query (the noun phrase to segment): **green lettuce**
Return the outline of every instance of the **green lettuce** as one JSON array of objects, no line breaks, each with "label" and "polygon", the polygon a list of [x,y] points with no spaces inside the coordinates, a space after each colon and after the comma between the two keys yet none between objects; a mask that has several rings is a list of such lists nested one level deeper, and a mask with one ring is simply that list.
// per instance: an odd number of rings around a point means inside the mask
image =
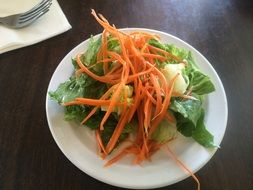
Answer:
[{"label": "green lettuce", "polygon": [[[104,128],[104,129],[101,134],[101,138],[103,142],[103,144],[107,145],[117,125],[118,121],[116,120],[115,119],[113,123],[113,121],[106,122],[109,123],[105,125]],[[117,143],[119,143],[126,139],[129,135],[130,133],[134,132],[135,129],[133,124],[129,123],[124,127],[124,128],[118,139]]]},{"label": "green lettuce", "polygon": [[111,36],[108,36],[108,40],[107,38],[108,42],[107,47],[109,51],[112,51],[120,54],[121,53],[121,49],[120,46],[119,41]]},{"label": "green lettuce", "polygon": [[195,70],[190,73],[189,74],[189,88],[191,88],[192,92],[198,94],[198,95],[202,95],[210,93],[214,91],[215,91],[215,89],[214,85],[211,81],[209,77],[205,75],[201,72],[197,70]]},{"label": "green lettuce", "polygon": [[187,137],[191,137],[195,139],[198,143],[205,147],[210,148],[215,146],[213,142],[213,136],[206,128],[204,124],[204,109],[202,108],[201,97],[196,95],[195,96],[196,100],[184,100],[177,98],[173,100],[170,109],[173,111],[177,121],[177,130],[182,134]]},{"label": "green lettuce", "polygon": [[214,143],[213,141],[214,139],[213,135],[206,129],[204,122],[204,118],[205,114],[204,109],[201,109],[201,114],[196,126],[192,133],[192,136],[197,142],[205,147],[210,148],[217,147]]},{"label": "green lettuce", "polygon": [[[183,60],[183,59],[187,59],[189,52],[190,51],[185,51],[187,50],[181,48],[177,48],[174,44],[163,44],[158,41],[154,39],[152,39],[148,41],[149,44],[155,47],[159,48],[168,52],[178,57]],[[174,63],[174,61],[173,61],[169,63]]]},{"label": "green lettuce", "polygon": [[98,53],[101,46],[101,37],[96,40],[91,35],[89,42],[88,48],[86,52],[84,53],[82,57],[84,62],[87,65],[85,66],[89,66],[95,64],[97,60],[97,53]]},{"label": "green lettuce", "polygon": [[87,79],[87,75],[84,75],[84,74],[77,77],[78,76],[73,76],[69,78],[70,79],[65,82],[60,84],[56,91],[50,91],[49,93],[49,97],[50,95],[51,99],[56,100],[59,104],[71,101],[78,97],[83,97],[85,90],[84,86],[88,84],[86,84]]},{"label": "green lettuce", "polygon": [[60,84],[58,88],[54,91],[50,91],[49,94],[50,97],[58,102],[59,104],[71,101],[78,97],[93,98],[99,98],[103,95],[107,88],[105,84],[95,80],[85,74],[83,74],[76,76],[72,76],[65,82]]},{"label": "green lettuce", "polygon": [[75,121],[79,123],[83,120],[85,116],[89,113],[90,109],[88,107],[81,105],[72,105],[70,106],[65,106],[64,109],[64,119],[67,121]]},{"label": "green lettuce", "polygon": [[[195,125],[196,125],[201,113],[202,103],[199,99],[193,100],[191,99],[185,100],[178,98],[177,98],[173,100],[171,105],[170,108],[172,110],[175,112],[180,113],[183,117],[188,119],[190,121]],[[196,98],[196,95],[195,96]]]}]

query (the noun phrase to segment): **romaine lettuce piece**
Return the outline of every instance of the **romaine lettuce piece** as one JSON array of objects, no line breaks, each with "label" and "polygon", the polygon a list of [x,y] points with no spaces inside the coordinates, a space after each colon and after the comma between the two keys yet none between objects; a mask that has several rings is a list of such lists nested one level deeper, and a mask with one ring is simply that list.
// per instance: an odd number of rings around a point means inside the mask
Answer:
[{"label": "romaine lettuce piece", "polygon": [[85,74],[82,74],[78,76],[73,76],[69,78],[70,79],[65,82],[60,84],[56,91],[50,91],[49,94],[50,97],[58,102],[59,104],[71,101],[78,97],[91,98],[95,98],[93,99],[99,98],[103,95],[107,88],[105,84],[97,81]]},{"label": "romaine lettuce piece", "polygon": [[[101,134],[101,138],[104,145],[108,145],[107,144],[109,141],[114,131],[116,126],[117,126],[118,121],[109,120],[104,127],[104,129]],[[134,132],[135,128],[133,127],[135,126],[129,123],[124,127],[124,128],[118,139],[118,142],[116,143],[119,143],[126,139],[130,133]]]},{"label": "romaine lettuce piece", "polygon": [[202,102],[200,101],[198,96],[194,95],[193,96],[198,99],[197,100],[187,99],[189,100],[184,100],[179,98],[175,98],[172,102],[170,109],[174,111],[175,112],[180,113],[182,116],[190,121],[196,126],[198,120],[201,114],[202,104]]},{"label": "romaine lettuce piece", "polygon": [[86,115],[88,115],[88,114],[90,110],[88,107],[81,105],[74,105],[70,106],[65,106],[64,109],[64,119],[67,121],[75,121],[79,123],[83,120]]},{"label": "romaine lettuce piece", "polygon": [[195,129],[194,129],[192,133],[192,137],[200,144],[207,148],[210,148],[217,147],[214,143],[213,141],[214,139],[213,135],[206,129],[204,122],[204,111],[202,108],[201,113],[201,115],[198,121]]},{"label": "romaine lettuce piece", "polygon": [[191,92],[195,93],[199,95],[202,95],[210,93],[214,91],[215,91],[215,89],[214,85],[211,81],[209,77],[205,75],[201,72],[197,70],[193,71],[189,74],[189,88],[193,91]]},{"label": "romaine lettuce piece", "polygon": [[60,84],[56,91],[52,92],[51,90],[49,93],[50,98],[56,100],[59,104],[71,101],[78,97],[83,97],[85,91],[84,87],[87,80],[87,75],[81,74],[83,75],[77,76],[73,76],[69,78],[70,79],[65,82]]},{"label": "romaine lettuce piece", "polygon": [[177,121],[177,130],[182,134],[187,137],[191,137],[195,139],[198,143],[208,148],[215,147],[214,143],[213,142],[213,136],[206,128],[204,124],[204,109],[202,108],[201,97],[199,96],[193,95],[197,98],[199,98],[199,100],[186,100],[174,99],[170,108],[172,110],[175,112],[175,116]]},{"label": "romaine lettuce piece", "polygon": [[89,41],[89,45],[87,51],[84,53],[82,58],[87,67],[88,66],[95,64],[97,60],[97,54],[101,46],[101,36],[100,38],[96,40],[91,36]]},{"label": "romaine lettuce piece", "polygon": [[113,38],[111,35],[107,37],[109,38],[107,39],[108,41],[107,47],[108,49],[109,50],[120,54],[121,52],[120,45],[118,39]]}]

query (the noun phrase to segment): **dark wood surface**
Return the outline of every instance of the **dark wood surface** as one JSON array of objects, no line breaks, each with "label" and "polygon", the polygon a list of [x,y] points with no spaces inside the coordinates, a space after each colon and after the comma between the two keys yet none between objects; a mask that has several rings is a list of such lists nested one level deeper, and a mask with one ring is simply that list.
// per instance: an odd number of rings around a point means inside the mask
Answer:
[{"label": "dark wood surface", "polygon": [[[82,0],[70,1],[58,0],[61,6],[73,28],[69,31],[46,41],[0,55],[0,190],[19,189],[121,189],[100,182],[87,175],[70,163],[57,146],[53,139],[48,127],[45,111],[45,100],[48,83],[55,69],[63,57],[73,48],[92,34],[100,33],[102,29],[94,20],[90,13],[90,7],[100,12],[119,28],[128,27],[142,27],[160,30],[176,36],[186,41],[200,51],[211,63],[219,75],[224,85],[228,100],[229,113],[226,133],[222,142],[221,147],[210,161],[197,174],[201,182],[202,189],[221,190],[253,190],[253,43],[253,6],[251,1],[229,0],[222,1],[218,0],[207,1],[189,0],[180,1],[158,0],[119,0],[101,1],[97,0],[89,1]],[[175,190],[196,189],[195,183],[190,177],[178,183],[160,189]]]}]

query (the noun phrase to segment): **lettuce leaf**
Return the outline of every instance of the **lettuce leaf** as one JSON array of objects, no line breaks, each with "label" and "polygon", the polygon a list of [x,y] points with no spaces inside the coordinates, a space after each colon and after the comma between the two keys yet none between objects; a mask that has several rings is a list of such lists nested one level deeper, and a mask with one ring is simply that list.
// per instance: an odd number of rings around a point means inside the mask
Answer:
[{"label": "lettuce leaf", "polygon": [[[113,121],[107,120],[109,121],[105,124],[104,129],[101,134],[101,138],[104,145],[107,145],[116,127],[118,122],[117,120]],[[118,139],[117,143],[119,143],[126,139],[129,135],[131,133],[135,130],[134,125],[133,125],[129,123],[124,127],[124,128]]]},{"label": "lettuce leaf", "polygon": [[187,137],[191,137],[195,139],[198,143],[207,148],[215,147],[214,143],[213,142],[213,136],[206,128],[204,124],[204,109],[202,108],[201,97],[196,95],[193,95],[199,100],[188,100],[174,99],[170,108],[172,110],[175,112],[174,114],[176,118],[177,122],[177,130],[182,134]]},{"label": "lettuce leaf", "polygon": [[[176,56],[177,56],[183,60],[183,59],[187,59],[189,53],[190,52],[186,50],[181,48],[177,48],[174,44],[163,44],[158,41],[154,39],[152,39],[148,41],[149,44],[153,46],[161,49],[171,53]],[[172,62],[173,64],[173,61]]]},{"label": "lettuce leaf", "polygon": [[[78,97],[83,97],[87,98],[98,99],[104,94],[107,89],[106,84],[96,81],[91,78],[85,74],[81,74],[80,76],[74,76],[70,77],[67,81],[59,85],[59,87],[54,91],[49,91],[49,96],[60,104],[62,103],[71,101]],[[75,121],[79,123],[90,113],[92,107],[88,106],[80,105],[73,105],[69,106],[64,106],[65,111],[64,118],[69,121]],[[101,138],[105,145],[107,144],[118,122],[118,117],[111,115],[108,119],[104,126],[104,129],[101,134]],[[99,110],[83,125],[93,130],[98,128],[105,113]],[[132,127],[129,123],[125,128],[119,138],[119,142],[127,138],[128,134],[132,132]]]},{"label": "lettuce leaf", "polygon": [[192,136],[198,143],[207,148],[212,148],[217,147],[214,143],[213,141],[214,139],[213,135],[206,129],[204,122],[204,118],[205,114],[204,115],[204,111],[202,108],[201,113],[201,114],[196,126],[192,133]]},{"label": "lettuce leaf", "polygon": [[49,93],[49,97],[50,95],[51,99],[55,100],[60,104],[62,103],[71,101],[78,97],[83,97],[85,89],[84,86],[88,85],[87,84],[86,82],[88,78],[87,75],[81,74],[83,75],[77,76],[73,76],[69,78],[70,79],[65,82],[60,84],[56,91],[50,91]]},{"label": "lettuce leaf", "polygon": [[78,97],[93,98],[99,98],[103,95],[107,88],[105,84],[95,80],[85,74],[82,74],[78,76],[73,76],[69,78],[70,79],[65,82],[60,84],[56,91],[50,91],[49,93],[49,97],[50,95],[51,99],[56,100],[59,104],[71,101]]},{"label": "lettuce leaf", "polygon": [[88,48],[86,52],[84,53],[82,59],[83,57],[84,64],[85,62],[86,66],[89,66],[95,64],[97,60],[97,54],[101,46],[101,37],[96,40],[91,35],[89,42]]},{"label": "lettuce leaf", "polygon": [[210,93],[214,91],[215,91],[215,89],[214,85],[211,81],[209,77],[205,75],[201,72],[197,70],[193,70],[189,75],[189,88],[191,88],[193,93],[195,93],[199,95],[202,95]]},{"label": "lettuce leaf", "polygon": [[107,37],[109,38],[107,39],[108,41],[107,47],[109,51],[112,51],[120,54],[121,52],[120,44],[119,43],[118,39],[113,38],[111,35]]},{"label": "lettuce leaf", "polygon": [[[197,97],[199,96],[193,95],[194,97],[198,98],[197,100],[193,100],[189,99],[188,100],[184,100],[177,98],[172,101],[171,107],[169,108],[175,112],[179,113],[185,118],[193,123],[193,125],[196,125],[201,113],[202,106],[202,102],[199,99],[201,98]],[[182,120],[184,119],[179,119]]]},{"label": "lettuce leaf", "polygon": [[64,109],[64,119],[67,121],[75,121],[79,123],[83,120],[83,119],[89,112],[89,108],[85,106],[81,105],[73,105],[71,106],[65,106]]}]

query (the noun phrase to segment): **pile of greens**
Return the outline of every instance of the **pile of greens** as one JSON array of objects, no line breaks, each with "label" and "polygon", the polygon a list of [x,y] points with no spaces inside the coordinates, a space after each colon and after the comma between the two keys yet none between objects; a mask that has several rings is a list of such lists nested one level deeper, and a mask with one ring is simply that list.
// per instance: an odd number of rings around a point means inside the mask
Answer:
[{"label": "pile of greens", "polygon": [[[187,100],[177,97],[173,97],[168,111],[176,117],[176,129],[182,134],[187,137],[191,137],[197,141],[200,144],[207,148],[214,147],[213,139],[213,135],[209,133],[204,124],[204,112],[203,105],[204,95],[213,92],[215,88],[209,77],[202,73],[198,68],[195,63],[191,52],[181,49],[169,44],[162,44],[158,41],[154,40],[149,40],[149,44],[153,46],[167,51],[187,62],[187,66],[183,71],[183,75],[188,84],[187,89],[191,89],[192,95],[195,99],[187,99]],[[59,87],[54,91],[49,92],[50,98],[61,104],[71,101],[78,97],[99,99],[107,90],[109,86],[93,79],[84,73],[72,76],[65,82],[59,85]],[[86,65],[87,66],[95,66],[91,67],[91,71],[98,75],[103,75],[102,63],[94,65],[97,61],[97,54],[101,46],[101,37],[97,41],[91,36],[88,48],[81,58]],[[90,112],[92,108],[91,106],[77,105],[72,105],[70,106],[65,106],[65,119],[69,121],[72,120],[80,123],[83,119]],[[105,145],[107,144],[117,124],[119,117],[117,113],[113,113],[109,118],[104,126],[101,136],[102,140]],[[152,139],[160,142],[164,142],[170,138],[172,134],[166,122],[162,122],[155,132],[151,137]],[[99,110],[83,125],[93,130],[98,128],[105,112]],[[118,142],[122,141],[135,131],[134,121],[125,127],[118,141]],[[120,53],[120,47],[118,41],[108,36],[108,50]],[[157,66],[161,68],[168,64],[175,64],[171,61],[163,62],[157,61]],[[79,68],[75,59],[71,59],[76,72]]]}]

